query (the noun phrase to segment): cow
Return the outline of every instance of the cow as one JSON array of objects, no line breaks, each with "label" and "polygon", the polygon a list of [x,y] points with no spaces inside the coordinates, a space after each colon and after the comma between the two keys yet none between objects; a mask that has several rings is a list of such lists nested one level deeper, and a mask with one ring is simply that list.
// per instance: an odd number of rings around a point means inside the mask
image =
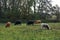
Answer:
[{"label": "cow", "polygon": [[16,20],[14,24],[15,25],[21,24],[21,20]]},{"label": "cow", "polygon": [[28,20],[27,23],[27,25],[33,25],[34,24],[34,20]]},{"label": "cow", "polygon": [[41,20],[35,20],[35,22],[33,23],[37,24],[41,23]]},{"label": "cow", "polygon": [[41,23],[41,28],[48,29],[49,31],[50,28],[48,24],[46,23]]},{"label": "cow", "polygon": [[11,23],[12,22],[7,22],[5,26],[6,28],[9,27],[10,27]]}]

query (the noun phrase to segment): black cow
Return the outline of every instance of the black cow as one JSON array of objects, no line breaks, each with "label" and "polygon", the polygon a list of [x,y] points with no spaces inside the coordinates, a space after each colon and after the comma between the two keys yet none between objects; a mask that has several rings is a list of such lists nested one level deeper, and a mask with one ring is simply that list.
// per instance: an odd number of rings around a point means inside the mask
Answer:
[{"label": "black cow", "polygon": [[16,25],[21,24],[21,20],[17,20],[14,25]]},{"label": "black cow", "polygon": [[33,25],[34,24],[34,20],[29,20],[28,22],[27,20],[27,25]]}]

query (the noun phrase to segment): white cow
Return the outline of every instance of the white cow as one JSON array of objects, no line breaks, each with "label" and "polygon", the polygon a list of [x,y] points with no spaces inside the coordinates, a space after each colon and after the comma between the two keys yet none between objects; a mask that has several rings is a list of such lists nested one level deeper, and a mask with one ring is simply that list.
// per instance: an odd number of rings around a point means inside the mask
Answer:
[{"label": "white cow", "polygon": [[48,24],[46,23],[41,23],[41,28],[44,29],[48,29],[49,31],[50,28]]}]

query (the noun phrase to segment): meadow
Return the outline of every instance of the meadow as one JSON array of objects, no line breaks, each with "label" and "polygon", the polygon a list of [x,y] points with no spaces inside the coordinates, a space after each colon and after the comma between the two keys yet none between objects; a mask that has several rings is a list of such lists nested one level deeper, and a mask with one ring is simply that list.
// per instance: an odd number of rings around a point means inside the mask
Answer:
[{"label": "meadow", "polygon": [[41,25],[40,24],[30,25],[26,25],[25,23],[21,25],[15,25],[13,24],[9,27],[11,28],[5,28],[5,24],[4,23],[0,23],[0,40],[60,40],[60,23],[48,23],[52,29],[49,30],[41,29]]}]

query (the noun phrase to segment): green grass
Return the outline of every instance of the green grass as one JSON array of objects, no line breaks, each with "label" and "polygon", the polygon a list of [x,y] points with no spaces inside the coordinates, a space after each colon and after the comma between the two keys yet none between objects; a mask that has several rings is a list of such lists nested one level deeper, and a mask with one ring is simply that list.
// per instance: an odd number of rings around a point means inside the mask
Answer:
[{"label": "green grass", "polygon": [[0,40],[60,40],[60,23],[48,23],[52,29],[50,30],[45,30],[41,29],[41,28],[40,24],[33,25],[29,25],[29,26],[25,24],[20,25],[16,25],[16,26],[12,24],[10,28],[5,28],[5,24],[1,23],[0,24]]}]

